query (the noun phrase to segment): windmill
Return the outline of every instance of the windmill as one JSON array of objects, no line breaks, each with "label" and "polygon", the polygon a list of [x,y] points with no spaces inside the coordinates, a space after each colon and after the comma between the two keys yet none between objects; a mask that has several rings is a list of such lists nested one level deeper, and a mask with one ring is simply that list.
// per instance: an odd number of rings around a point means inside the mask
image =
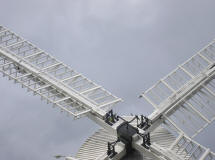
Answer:
[{"label": "windmill", "polygon": [[[96,84],[60,61],[56,59],[31,43],[4,27],[0,25],[0,71],[3,76],[7,77],[15,83],[20,85],[25,88],[34,95],[39,95],[41,99],[53,105],[53,107],[58,107],[62,112],[72,116],[75,120],[86,116],[102,127],[97,132],[86,140],[75,157],[63,157],[67,160],[118,160],[135,152],[141,153],[142,159],[151,160],[215,160],[215,155],[210,149],[205,147],[192,139],[197,135],[215,119],[215,41],[213,41],[184,63],[180,65],[173,71],[149,89],[140,95],[148,101],[155,109],[153,113],[147,117],[143,115],[127,116],[119,116],[112,111],[112,107],[122,100],[109,92],[102,87]],[[57,159],[62,156],[56,156]]]}]

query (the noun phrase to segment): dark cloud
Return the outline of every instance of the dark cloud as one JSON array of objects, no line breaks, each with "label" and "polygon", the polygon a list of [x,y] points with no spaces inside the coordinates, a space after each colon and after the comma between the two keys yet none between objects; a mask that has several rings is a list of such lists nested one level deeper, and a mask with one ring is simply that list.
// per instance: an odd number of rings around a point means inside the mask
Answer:
[{"label": "dark cloud", "polygon": [[[103,1],[99,0],[70,0],[65,1],[55,0],[38,1],[21,0],[17,1],[13,0],[1,0],[0,13],[1,24],[8,27],[31,41],[41,48],[45,50],[71,66],[99,84],[125,100],[115,109],[122,114],[139,113],[148,114],[152,112],[152,108],[142,100],[137,98],[140,93],[148,88],[165,75],[181,63],[190,57],[215,37],[215,29],[214,12],[215,1],[211,0],[172,1],[170,0],[159,1],[139,0],[107,0]],[[51,160],[53,155],[61,153],[66,155],[75,153],[86,138],[95,131],[97,127],[94,123],[84,119],[73,122],[72,119],[60,114],[57,110],[52,108],[44,103],[40,102],[38,98],[33,97],[5,79],[2,79],[0,85],[1,108],[0,117],[0,151],[1,159],[34,160],[39,160],[46,159]],[[214,131],[214,125],[209,127],[204,134],[197,137],[199,141],[215,150],[214,144],[207,138],[201,138],[210,136]]]}]

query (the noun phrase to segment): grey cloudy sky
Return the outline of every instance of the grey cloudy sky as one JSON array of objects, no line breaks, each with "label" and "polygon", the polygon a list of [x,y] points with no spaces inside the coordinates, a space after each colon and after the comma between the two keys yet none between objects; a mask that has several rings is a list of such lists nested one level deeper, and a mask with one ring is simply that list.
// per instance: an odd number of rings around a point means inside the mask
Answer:
[{"label": "grey cloudy sky", "polygon": [[[163,0],[161,1],[155,0],[46,0],[0,0],[0,20],[1,24],[9,28],[34,43],[38,46],[74,68],[118,96],[123,98],[124,102],[116,106],[116,111],[122,114],[138,113],[147,115],[152,112],[152,108],[142,100],[137,98],[140,93],[150,87],[158,80],[166,75],[178,65],[190,57],[205,45],[215,38],[215,0],[191,0],[187,1],[183,0]],[[20,87],[13,84],[2,77],[0,85],[1,108],[0,115],[0,159],[5,160],[10,160],[14,159],[19,160],[53,160],[53,155],[60,154],[75,154],[84,140],[96,130],[97,126],[86,118],[75,121],[40,101],[38,97],[34,97],[24,91]],[[215,125],[213,123],[204,133],[200,134],[197,138],[201,143],[215,151],[215,142],[208,137],[213,137]]]}]

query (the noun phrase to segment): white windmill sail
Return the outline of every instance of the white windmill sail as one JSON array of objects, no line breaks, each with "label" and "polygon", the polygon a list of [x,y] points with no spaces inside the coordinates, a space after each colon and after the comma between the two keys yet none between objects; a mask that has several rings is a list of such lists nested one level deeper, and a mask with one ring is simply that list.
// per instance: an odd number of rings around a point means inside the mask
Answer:
[{"label": "white windmill sail", "polygon": [[[148,118],[143,116],[128,117],[122,117],[114,115],[112,111],[106,112],[114,105],[122,100],[115,96],[66,65],[4,27],[0,26],[0,72],[11,80],[37,95],[41,96],[41,99],[51,103],[75,118],[79,118],[86,115],[104,128],[100,130],[87,140],[80,149],[76,158],[66,157],[66,160],[117,160],[123,157],[133,149],[138,151],[143,155],[143,159],[150,160],[215,160],[215,154],[190,138],[196,135],[215,119],[215,62],[215,40],[211,43],[155,85],[144,93],[142,95],[145,99],[155,107],[155,111]],[[114,141],[113,143],[106,145],[109,141]]]},{"label": "white windmill sail", "polygon": [[47,100],[47,103],[51,103],[55,106],[60,107],[62,111],[65,111],[76,118],[78,118],[90,112],[97,114],[103,117],[107,110],[111,108],[115,104],[121,101],[121,99],[113,95],[102,87],[96,84],[88,79],[65,64],[56,59],[44,51],[2,26],[0,26],[0,72],[2,72],[4,76],[7,76],[16,83],[20,83],[24,88],[28,88],[29,91],[33,91],[34,95],[40,95],[42,99]]},{"label": "white windmill sail", "polygon": [[[149,149],[142,146],[142,139],[135,136],[132,144],[133,148],[141,152],[143,155],[142,159],[151,160],[161,159],[164,160],[215,160],[215,154],[207,148],[197,143],[190,137],[194,137],[215,119],[215,80],[214,82],[215,74],[215,40],[207,46],[167,76],[161,80],[155,85],[141,95],[150,103],[155,107],[155,111],[148,117],[152,122],[150,128],[143,131],[144,134],[150,132],[151,145]],[[96,159],[98,155],[92,153],[102,153],[106,155],[107,146],[103,143],[108,141],[108,139],[114,139],[114,136],[108,136],[108,131],[100,130],[86,141],[80,149],[77,155],[77,158],[91,160]],[[135,127],[138,120],[131,123]],[[132,117],[124,117],[129,121]],[[107,157],[104,156],[97,159],[104,159]]]},{"label": "white windmill sail", "polygon": [[141,95],[151,104],[152,104],[155,109],[155,111],[148,117],[154,121],[160,118],[160,123],[164,120],[166,124],[170,124],[177,128],[178,132],[183,132],[191,137],[195,136],[207,126],[215,119],[215,67],[215,41],[212,42],[184,63],[177,68],[172,72],[162,79],[155,85]]},{"label": "white windmill sail", "polygon": [[214,160],[215,158],[215,153],[214,153],[207,148],[199,144],[190,138],[182,134],[181,134],[170,147],[169,149],[172,150],[175,154],[180,156],[186,160],[190,160],[188,159],[195,160]]},{"label": "white windmill sail", "polygon": [[188,136],[179,128],[173,124],[174,123],[165,119],[163,123],[160,126],[156,127],[154,131],[152,131],[152,133],[158,129],[158,128],[162,128],[166,129],[172,137],[174,137],[174,141],[173,142],[167,134],[163,137],[158,137],[160,138],[164,141],[169,144],[165,148],[161,145],[156,142],[155,143],[157,144],[152,144],[152,147],[154,147],[153,145],[157,146],[164,149],[165,151],[169,152],[169,151],[173,153],[174,155],[179,157],[180,160],[215,160],[215,153],[213,152],[208,148],[198,143]]}]

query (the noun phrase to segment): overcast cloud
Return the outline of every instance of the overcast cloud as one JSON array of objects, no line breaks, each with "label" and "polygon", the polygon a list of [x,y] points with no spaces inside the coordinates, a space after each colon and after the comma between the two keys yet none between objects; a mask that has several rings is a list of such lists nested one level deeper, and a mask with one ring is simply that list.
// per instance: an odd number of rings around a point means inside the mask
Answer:
[{"label": "overcast cloud", "polygon": [[[193,55],[205,45],[215,38],[215,0],[164,0],[160,1],[156,0],[47,0],[0,0],[0,24],[9,28],[34,43],[39,47],[63,61],[118,96],[124,99],[124,102],[118,105],[115,110],[121,114],[143,114],[147,115],[152,112],[152,107],[146,103],[142,99],[138,99],[138,95],[143,91],[152,86],[158,80],[166,75],[178,65]],[[92,134],[98,127],[86,118],[74,122],[71,118],[66,116],[50,106],[40,101],[38,97],[34,97],[19,87],[13,84],[3,77],[0,82],[1,111],[0,112],[0,159],[3,160],[54,160],[53,156],[57,154],[70,155],[74,155],[86,138]],[[196,139],[201,143],[215,151],[215,145],[213,136],[215,124],[207,128],[205,132],[200,134]]]}]

